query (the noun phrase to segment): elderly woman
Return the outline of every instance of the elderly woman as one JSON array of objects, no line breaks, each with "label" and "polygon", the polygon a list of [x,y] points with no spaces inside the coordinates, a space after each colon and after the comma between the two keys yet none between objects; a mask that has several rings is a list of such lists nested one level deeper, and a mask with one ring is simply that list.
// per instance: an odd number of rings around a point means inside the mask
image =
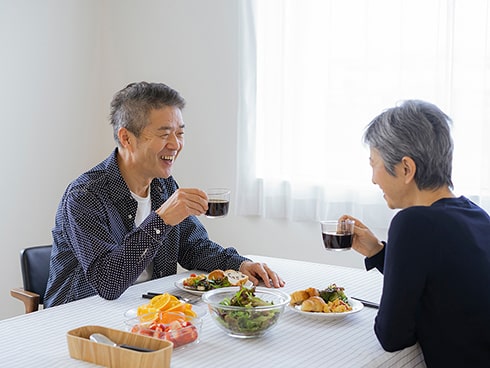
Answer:
[{"label": "elderly woman", "polygon": [[490,217],[485,211],[463,196],[457,197],[453,194],[451,177],[453,145],[450,133],[450,118],[437,107],[424,101],[409,100],[380,114],[368,126],[363,139],[370,148],[370,163],[372,167],[372,181],[382,189],[388,207],[401,210],[394,217],[389,228],[387,242],[382,242],[359,220],[347,215],[341,218],[352,218],[356,223],[353,249],[366,256],[365,263],[368,270],[375,267],[384,274],[384,287],[379,310],[375,322],[375,332],[383,348],[388,351],[400,350],[419,342],[428,367],[490,367]]}]

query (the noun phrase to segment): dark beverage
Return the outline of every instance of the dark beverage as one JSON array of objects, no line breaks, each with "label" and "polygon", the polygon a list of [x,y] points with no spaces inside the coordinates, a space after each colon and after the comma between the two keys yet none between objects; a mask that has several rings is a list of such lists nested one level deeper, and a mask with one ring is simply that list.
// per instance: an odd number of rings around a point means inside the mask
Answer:
[{"label": "dark beverage", "polygon": [[208,203],[208,209],[206,213],[204,214],[208,217],[222,217],[227,215],[229,207],[229,201],[223,200],[210,200]]},{"label": "dark beverage", "polygon": [[346,250],[350,249],[352,244],[353,234],[326,233],[322,233],[324,245],[326,249],[331,250]]}]

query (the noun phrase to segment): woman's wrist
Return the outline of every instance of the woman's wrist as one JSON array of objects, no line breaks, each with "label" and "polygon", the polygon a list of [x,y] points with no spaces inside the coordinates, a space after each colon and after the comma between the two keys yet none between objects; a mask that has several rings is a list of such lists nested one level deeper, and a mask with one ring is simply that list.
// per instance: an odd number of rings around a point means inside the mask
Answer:
[{"label": "woman's wrist", "polygon": [[377,244],[373,249],[368,256],[368,258],[370,258],[376,255],[383,250],[386,243],[383,241],[378,241]]}]

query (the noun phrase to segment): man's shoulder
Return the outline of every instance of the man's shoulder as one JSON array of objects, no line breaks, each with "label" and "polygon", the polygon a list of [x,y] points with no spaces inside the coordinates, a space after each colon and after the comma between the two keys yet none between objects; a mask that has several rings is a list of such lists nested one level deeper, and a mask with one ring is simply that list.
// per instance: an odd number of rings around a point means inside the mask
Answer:
[{"label": "man's shoulder", "polygon": [[108,187],[114,187],[115,190],[118,187],[124,187],[124,181],[121,176],[114,157],[112,153],[109,157],[92,168],[78,176],[76,179],[71,182],[68,188],[69,191],[100,191]]}]

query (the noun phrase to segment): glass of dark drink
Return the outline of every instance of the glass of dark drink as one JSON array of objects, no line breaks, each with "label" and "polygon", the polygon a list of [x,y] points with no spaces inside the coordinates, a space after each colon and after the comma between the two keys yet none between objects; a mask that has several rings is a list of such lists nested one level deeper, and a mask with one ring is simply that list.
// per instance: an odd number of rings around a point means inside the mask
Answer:
[{"label": "glass of dark drink", "polygon": [[218,218],[223,217],[227,215],[229,209],[230,199],[230,195],[231,191],[226,188],[211,188],[206,191],[208,198],[208,209],[205,214],[209,218]]},{"label": "glass of dark drink", "polygon": [[354,226],[355,222],[352,220],[344,220],[340,221],[334,220],[327,221],[320,221],[321,227],[323,240],[325,249],[335,251],[342,251],[351,249],[354,231]]}]

